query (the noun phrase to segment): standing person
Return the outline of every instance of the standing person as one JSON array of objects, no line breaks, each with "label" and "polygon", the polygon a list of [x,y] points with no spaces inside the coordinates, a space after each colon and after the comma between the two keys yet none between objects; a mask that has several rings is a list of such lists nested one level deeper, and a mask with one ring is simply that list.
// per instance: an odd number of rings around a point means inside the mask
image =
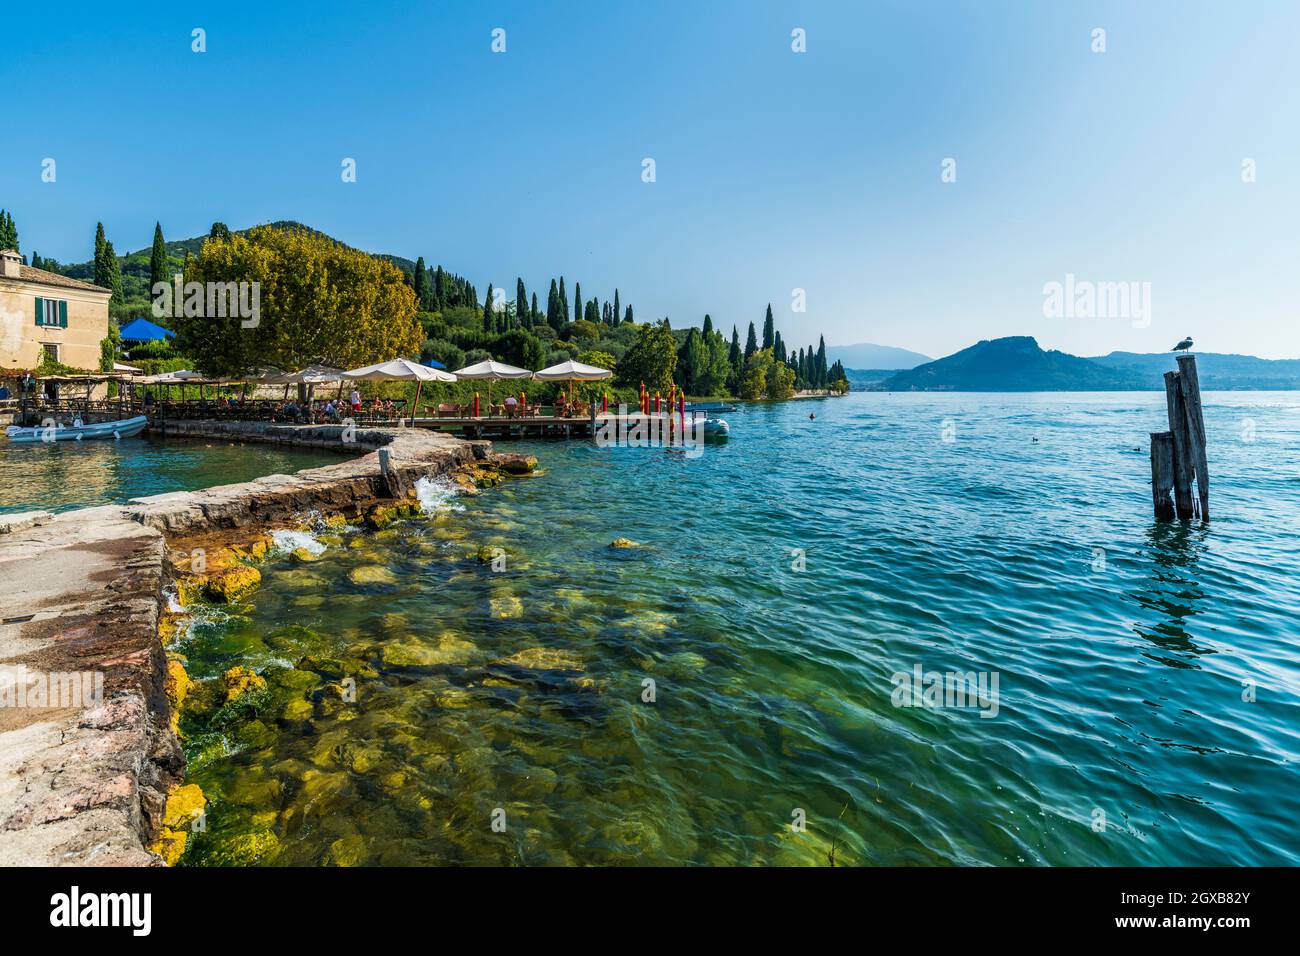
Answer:
[{"label": "standing person", "polygon": [[361,397],[359,392],[355,386],[350,395],[350,403],[354,413],[359,414],[362,409]]},{"label": "standing person", "polygon": [[510,394],[505,401],[506,411],[507,417],[515,417],[517,400],[513,394]]}]

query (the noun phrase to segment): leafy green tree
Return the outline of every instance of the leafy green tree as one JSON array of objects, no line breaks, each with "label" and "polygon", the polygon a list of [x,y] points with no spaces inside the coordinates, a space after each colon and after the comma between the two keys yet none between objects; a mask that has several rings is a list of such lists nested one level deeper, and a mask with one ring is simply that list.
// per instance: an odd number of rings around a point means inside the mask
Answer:
[{"label": "leafy green tree", "polygon": [[617,366],[617,361],[614,356],[606,352],[597,350],[589,350],[579,353],[578,362],[613,371]]},{"label": "leafy green tree", "polygon": [[178,350],[192,359],[197,369],[211,375],[242,375],[267,365],[289,370],[319,362],[344,369],[420,352],[422,339],[414,293],[399,267],[306,230],[258,227],[225,240],[207,239],[198,258],[187,262],[185,279],[202,283],[257,283],[259,308],[255,325],[237,309],[227,309],[225,318],[202,307],[203,314],[184,314],[171,320]]},{"label": "leafy green tree", "polygon": [[170,278],[167,274],[168,257],[163,235],[160,224],[156,222],[150,261],[150,290],[158,283],[167,283]]},{"label": "leafy green tree", "polygon": [[228,242],[231,237],[231,231],[225,223],[219,222],[214,222],[211,227],[208,238],[220,242]]},{"label": "leafy green tree", "polygon": [[745,370],[741,381],[740,394],[742,398],[753,400],[766,398],[768,390],[768,374],[771,370],[773,362],[770,350],[756,350],[745,359]]},{"label": "leafy green tree", "polygon": [[625,386],[635,388],[643,381],[650,390],[666,391],[673,382],[673,375],[677,362],[677,346],[671,330],[659,325],[649,324],[639,328],[634,342],[617,364],[616,375],[619,382]]}]

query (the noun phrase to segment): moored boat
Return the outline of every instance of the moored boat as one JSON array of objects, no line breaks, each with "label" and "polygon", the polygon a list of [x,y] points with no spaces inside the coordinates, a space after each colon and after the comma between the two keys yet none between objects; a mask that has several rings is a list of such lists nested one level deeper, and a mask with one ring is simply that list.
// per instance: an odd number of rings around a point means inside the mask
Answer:
[{"label": "moored boat", "polygon": [[133,437],[140,434],[148,425],[148,418],[142,415],[127,419],[89,424],[59,424],[28,427],[10,426],[4,431],[9,441],[17,443],[30,443],[64,441],[79,441],[85,439],[119,439]]}]

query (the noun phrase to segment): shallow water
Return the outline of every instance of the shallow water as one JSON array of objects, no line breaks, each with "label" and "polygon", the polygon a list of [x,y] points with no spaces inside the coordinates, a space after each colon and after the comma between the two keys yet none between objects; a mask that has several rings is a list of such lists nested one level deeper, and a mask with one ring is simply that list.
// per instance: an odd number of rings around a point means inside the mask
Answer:
[{"label": "shallow water", "polygon": [[[380,533],[317,534],[326,547],[318,561],[297,564],[282,552],[263,567],[264,584],[244,608],[203,610],[181,645],[193,678],[210,678],[237,664],[264,672],[271,684],[253,712],[187,720],[190,777],[208,793],[207,831],[193,839],[186,863],[963,864],[1026,865],[1295,864],[1300,714],[1300,579],[1297,575],[1300,395],[1226,392],[1206,396],[1215,521],[1205,528],[1152,521],[1146,436],[1165,418],[1162,394],[944,395],[872,393],[747,408],[728,414],[733,437],[694,460],[665,449],[599,449],[583,443],[516,445],[541,459],[545,473],[462,499]],[[980,706],[895,707],[891,677],[917,668],[997,675],[997,695]],[[607,547],[618,536],[642,543],[633,550]]]},{"label": "shallow water", "polygon": [[33,444],[12,444],[0,437],[0,513],[38,509],[55,511],[125,502],[131,498],[251,480],[263,476],[340,462],[341,457],[327,452],[262,445],[244,445],[175,439],[167,440],[140,437],[118,441],[98,440]]}]

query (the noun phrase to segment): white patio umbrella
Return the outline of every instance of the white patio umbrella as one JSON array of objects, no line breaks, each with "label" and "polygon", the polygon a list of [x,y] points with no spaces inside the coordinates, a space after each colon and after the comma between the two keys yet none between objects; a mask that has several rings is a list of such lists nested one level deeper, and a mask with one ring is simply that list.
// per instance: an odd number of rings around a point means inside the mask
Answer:
[{"label": "white patio umbrella", "polygon": [[501,380],[531,379],[535,374],[529,370],[520,368],[490,359],[458,370],[454,373],[458,379],[477,380],[488,380],[488,403],[490,409],[491,403],[491,386],[494,381]]},{"label": "white patio umbrella", "polygon": [[570,360],[533,373],[536,379],[544,381],[596,381],[608,379],[614,375],[613,371]]},{"label": "white patio umbrella", "polygon": [[605,380],[613,377],[613,371],[571,360],[534,372],[534,379],[545,381],[574,382],[587,382]]},{"label": "white patio umbrella", "polygon": [[455,374],[416,363],[404,358],[397,358],[390,361],[342,372],[343,378],[353,380],[399,381],[417,381],[417,389],[412,412],[412,424],[414,424],[422,384],[426,381],[453,382],[458,379]]}]

